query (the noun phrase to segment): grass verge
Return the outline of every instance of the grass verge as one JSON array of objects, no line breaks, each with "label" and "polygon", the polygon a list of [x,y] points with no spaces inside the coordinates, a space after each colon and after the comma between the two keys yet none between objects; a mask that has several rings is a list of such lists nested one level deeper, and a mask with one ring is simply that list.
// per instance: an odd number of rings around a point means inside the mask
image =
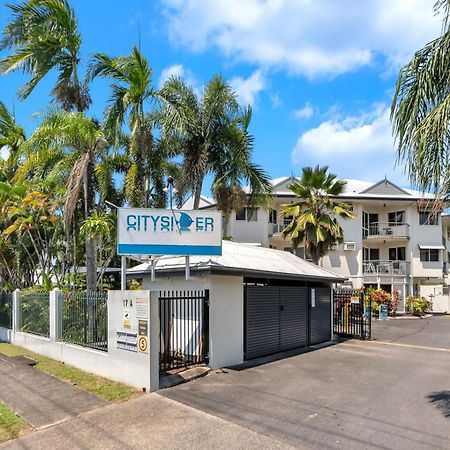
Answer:
[{"label": "grass verge", "polygon": [[16,415],[13,411],[0,401],[0,443],[16,438],[28,427],[21,417]]},{"label": "grass verge", "polygon": [[103,399],[113,402],[123,402],[139,395],[139,391],[127,385],[109,380],[105,378],[86,372],[50,358],[34,353],[24,348],[7,343],[0,343],[0,352],[8,356],[25,356],[37,361],[36,369],[77,386],[82,389],[98,396]]}]

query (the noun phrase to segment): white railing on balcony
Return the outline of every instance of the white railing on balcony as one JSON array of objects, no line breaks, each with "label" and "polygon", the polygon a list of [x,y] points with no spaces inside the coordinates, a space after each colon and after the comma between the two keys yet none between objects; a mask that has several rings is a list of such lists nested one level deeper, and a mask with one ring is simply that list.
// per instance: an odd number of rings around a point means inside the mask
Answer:
[{"label": "white railing on balcony", "polygon": [[269,234],[280,234],[286,227],[286,226],[290,224],[292,220],[291,218],[287,218],[276,223],[269,223]]},{"label": "white railing on balcony", "polygon": [[399,223],[379,222],[375,222],[377,223],[372,223],[367,226],[363,228],[363,238],[367,239],[373,237],[394,238],[398,237],[409,238],[410,234],[409,229],[410,229],[410,225],[406,223]]},{"label": "white railing on balcony", "polygon": [[409,275],[410,266],[410,262],[406,261],[367,261],[363,262],[363,274],[389,275]]}]

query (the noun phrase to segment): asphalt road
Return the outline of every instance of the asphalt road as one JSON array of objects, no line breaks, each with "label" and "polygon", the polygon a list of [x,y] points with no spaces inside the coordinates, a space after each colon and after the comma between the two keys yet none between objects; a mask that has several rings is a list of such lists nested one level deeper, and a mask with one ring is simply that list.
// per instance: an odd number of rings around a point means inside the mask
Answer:
[{"label": "asphalt road", "polygon": [[450,349],[450,316],[435,316],[422,319],[417,318],[409,319],[396,319],[384,321],[373,321],[372,328],[372,334],[374,339],[380,341],[438,348]]},{"label": "asphalt road", "polygon": [[[244,370],[226,369],[190,383],[161,391],[162,395],[285,443],[296,447],[315,449],[450,449],[450,350],[442,350],[443,346],[448,346],[450,318],[439,317],[430,319],[405,321],[395,320],[373,327],[379,339],[373,342],[349,341],[313,352],[294,356]],[[382,337],[395,343],[381,342]]]}]

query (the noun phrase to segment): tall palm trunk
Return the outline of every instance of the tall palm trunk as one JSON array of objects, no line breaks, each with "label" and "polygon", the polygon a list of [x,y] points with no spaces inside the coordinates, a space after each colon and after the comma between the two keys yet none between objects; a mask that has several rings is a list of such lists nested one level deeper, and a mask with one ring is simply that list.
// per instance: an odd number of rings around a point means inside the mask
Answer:
[{"label": "tall palm trunk", "polygon": [[[88,292],[95,292],[97,285],[97,271],[95,254],[96,256],[96,247],[94,239],[90,238],[86,234],[85,239],[86,274],[86,288]],[[85,213],[85,219],[88,219],[94,209],[94,190],[93,186],[94,168],[93,155],[91,155],[86,169],[84,181]]]},{"label": "tall palm trunk", "polygon": [[203,187],[204,174],[203,174],[196,180],[194,190],[194,204],[193,209],[199,209],[201,197],[202,185]]},{"label": "tall palm trunk", "polygon": [[229,236],[228,228],[229,228],[230,215],[231,215],[230,211],[228,211],[223,213],[223,236],[224,238]]}]

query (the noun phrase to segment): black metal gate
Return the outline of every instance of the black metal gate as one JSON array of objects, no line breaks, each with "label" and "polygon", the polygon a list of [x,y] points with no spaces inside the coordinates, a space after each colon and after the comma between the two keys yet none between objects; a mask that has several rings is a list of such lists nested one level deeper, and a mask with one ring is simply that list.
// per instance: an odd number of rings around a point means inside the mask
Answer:
[{"label": "black metal gate", "polygon": [[160,330],[160,373],[189,366],[208,362],[209,345],[209,290],[202,291],[160,291],[159,302]]},{"label": "black metal gate", "polygon": [[365,299],[364,292],[359,290],[352,291],[350,290],[334,290],[333,296],[334,314],[334,333],[341,336],[352,337],[362,339],[371,339],[371,319],[372,313],[370,300]]}]

